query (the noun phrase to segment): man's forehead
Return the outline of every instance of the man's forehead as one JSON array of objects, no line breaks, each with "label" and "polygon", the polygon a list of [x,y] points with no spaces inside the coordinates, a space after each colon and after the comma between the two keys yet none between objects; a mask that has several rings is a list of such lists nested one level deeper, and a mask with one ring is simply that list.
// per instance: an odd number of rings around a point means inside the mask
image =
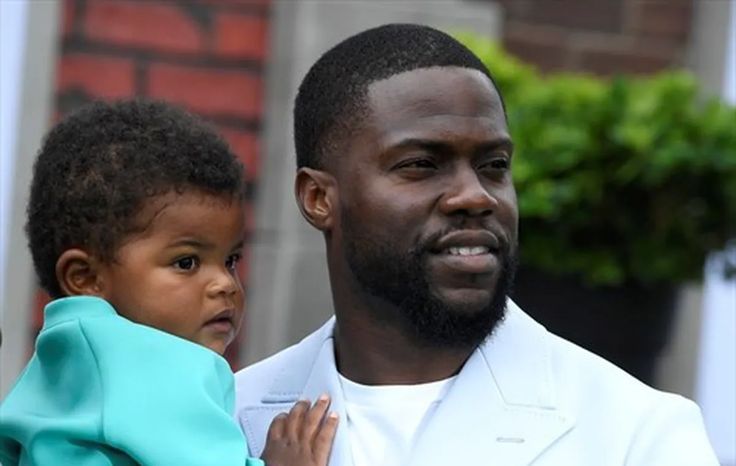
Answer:
[{"label": "man's forehead", "polygon": [[483,87],[489,95],[500,101],[497,92],[488,76],[476,69],[453,66],[436,66],[434,67],[420,68],[395,74],[386,78],[372,82],[368,87],[368,93],[369,99],[375,99],[382,95],[394,97],[400,96],[405,97],[419,97],[448,84],[453,84],[460,87],[448,90],[462,90],[468,87]]},{"label": "man's forehead", "polygon": [[419,69],[398,74],[386,79],[372,83],[368,89],[368,103],[371,123],[377,130],[390,130],[436,116],[451,116],[461,118],[482,118],[498,131],[506,131],[506,121],[500,97],[489,78],[478,70],[458,67],[435,67]]}]

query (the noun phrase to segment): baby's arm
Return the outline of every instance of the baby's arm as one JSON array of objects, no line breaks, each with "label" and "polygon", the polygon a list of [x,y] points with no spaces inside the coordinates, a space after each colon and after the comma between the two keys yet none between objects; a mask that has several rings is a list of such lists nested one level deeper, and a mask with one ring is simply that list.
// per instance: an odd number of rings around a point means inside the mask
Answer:
[{"label": "baby's arm", "polygon": [[265,448],[262,457],[267,466],[326,466],[328,461],[338,422],[338,417],[334,412],[326,415],[330,402],[328,395],[322,395],[311,408],[309,401],[300,401],[296,403],[288,414],[282,413],[274,419],[269,429]]}]

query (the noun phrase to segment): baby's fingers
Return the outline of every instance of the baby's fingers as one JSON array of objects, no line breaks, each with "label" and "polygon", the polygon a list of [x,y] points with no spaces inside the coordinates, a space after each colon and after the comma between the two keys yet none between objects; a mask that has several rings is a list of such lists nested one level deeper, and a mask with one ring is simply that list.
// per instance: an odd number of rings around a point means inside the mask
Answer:
[{"label": "baby's fingers", "polygon": [[293,406],[286,419],[286,435],[293,441],[299,441],[302,430],[303,423],[304,423],[306,414],[309,409],[310,405],[309,401],[304,400],[300,400]]},{"label": "baby's fingers", "polygon": [[267,439],[272,440],[277,440],[283,438],[285,434],[286,421],[287,415],[286,413],[279,413],[273,420],[268,430]]},{"label": "baby's fingers", "polygon": [[313,456],[316,460],[316,464],[322,466],[326,466],[328,461],[336,432],[338,423],[338,417],[336,412],[330,412],[325,418],[314,440],[313,447]]},{"label": "baby's fingers", "polygon": [[309,442],[312,441],[320,426],[330,404],[330,397],[326,394],[322,394],[317,400],[307,413],[305,417],[304,424],[302,429],[303,439]]}]

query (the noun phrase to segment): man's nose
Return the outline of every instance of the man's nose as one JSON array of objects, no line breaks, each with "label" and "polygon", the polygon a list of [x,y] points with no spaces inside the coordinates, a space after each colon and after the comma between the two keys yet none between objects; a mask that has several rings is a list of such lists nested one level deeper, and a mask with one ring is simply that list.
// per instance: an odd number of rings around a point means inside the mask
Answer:
[{"label": "man's nose", "polygon": [[491,214],[498,206],[498,201],[484,184],[481,176],[472,167],[464,167],[458,169],[453,175],[448,186],[446,191],[440,201],[440,209],[444,214],[449,215],[483,216]]}]

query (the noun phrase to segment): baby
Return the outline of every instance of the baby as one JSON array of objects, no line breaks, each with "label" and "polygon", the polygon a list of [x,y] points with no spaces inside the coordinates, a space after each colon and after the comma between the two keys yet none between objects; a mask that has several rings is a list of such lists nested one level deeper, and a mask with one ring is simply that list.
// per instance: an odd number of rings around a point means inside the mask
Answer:
[{"label": "baby", "polygon": [[244,243],[244,191],[243,168],[220,137],[197,118],[163,103],[138,100],[88,106],[59,123],[48,135],[35,163],[26,227],[35,268],[41,285],[52,296],[32,359],[0,407],[0,462],[4,465],[142,465],[165,466],[291,465],[326,466],[337,424],[327,396],[320,397],[313,406],[305,401],[297,403],[290,413],[275,418],[262,459],[249,458],[245,439],[232,417],[234,398],[232,372],[221,355],[234,339],[242,323],[244,295],[236,270]]}]

